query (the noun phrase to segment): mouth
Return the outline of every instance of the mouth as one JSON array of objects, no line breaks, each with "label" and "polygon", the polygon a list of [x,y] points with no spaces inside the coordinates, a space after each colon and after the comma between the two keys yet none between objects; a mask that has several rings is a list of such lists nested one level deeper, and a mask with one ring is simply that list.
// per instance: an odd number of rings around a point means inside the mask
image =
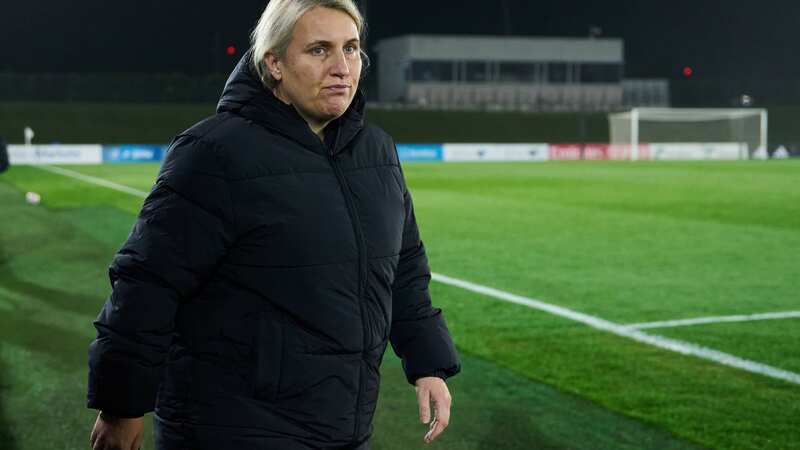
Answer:
[{"label": "mouth", "polygon": [[346,93],[351,87],[350,85],[346,85],[341,84],[337,85],[333,85],[324,87],[323,90],[326,91],[334,93]]}]

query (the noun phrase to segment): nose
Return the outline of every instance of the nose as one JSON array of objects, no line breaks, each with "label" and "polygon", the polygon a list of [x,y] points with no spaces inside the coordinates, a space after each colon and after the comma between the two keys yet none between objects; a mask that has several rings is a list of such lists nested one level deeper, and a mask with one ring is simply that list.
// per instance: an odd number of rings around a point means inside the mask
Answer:
[{"label": "nose", "polygon": [[347,78],[350,74],[350,66],[346,56],[343,51],[337,51],[332,59],[331,71],[331,75],[340,78]]}]

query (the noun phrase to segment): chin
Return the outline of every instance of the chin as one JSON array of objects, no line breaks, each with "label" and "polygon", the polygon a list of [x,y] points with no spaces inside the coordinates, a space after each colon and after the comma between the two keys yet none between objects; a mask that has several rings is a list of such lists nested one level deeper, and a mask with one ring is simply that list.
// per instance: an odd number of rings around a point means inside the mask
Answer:
[{"label": "chin", "polygon": [[322,108],[323,115],[327,116],[333,119],[337,118],[344,114],[350,105],[351,101],[346,101],[342,100],[341,102],[337,102],[330,104],[326,105],[326,107]]}]

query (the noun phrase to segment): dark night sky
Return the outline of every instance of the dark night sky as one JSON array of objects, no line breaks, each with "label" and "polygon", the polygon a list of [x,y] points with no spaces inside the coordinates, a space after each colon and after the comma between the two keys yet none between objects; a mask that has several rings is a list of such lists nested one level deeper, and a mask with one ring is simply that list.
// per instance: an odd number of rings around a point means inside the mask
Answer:
[{"label": "dark night sky", "polygon": [[[627,77],[678,77],[683,65],[692,65],[698,77],[729,77],[753,79],[800,78],[800,41],[797,37],[800,20],[800,0],[660,1],[651,0],[593,1],[506,1],[507,15],[502,1],[448,0],[403,1],[369,0],[369,41],[410,33],[441,34],[505,34],[543,36],[585,36],[591,25],[601,26],[606,37],[620,37],[626,40]],[[238,0],[223,2],[176,0],[140,0],[125,2],[86,0],[75,2],[47,0],[3,0],[0,12],[0,71],[28,72],[180,72],[199,74],[214,71],[216,56],[219,70],[226,73],[235,61],[224,54],[224,48],[233,43],[241,49],[247,46],[248,35],[265,5],[265,0]]]}]

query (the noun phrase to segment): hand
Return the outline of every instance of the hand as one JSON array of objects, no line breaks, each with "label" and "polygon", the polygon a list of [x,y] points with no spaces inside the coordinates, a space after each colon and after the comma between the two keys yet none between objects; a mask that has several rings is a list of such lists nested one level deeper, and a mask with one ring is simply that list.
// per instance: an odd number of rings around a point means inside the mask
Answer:
[{"label": "hand", "polygon": [[[440,435],[449,424],[450,414],[450,410],[452,399],[446,384],[442,378],[436,377],[423,377],[416,380],[415,385],[419,407],[420,419],[422,423],[430,423],[430,427],[424,438],[425,443],[430,443]],[[431,421],[431,413],[430,402],[433,402],[434,413]]]},{"label": "hand", "polygon": [[143,417],[135,418],[123,418],[111,416],[100,411],[96,420],[90,439],[91,450],[139,450],[143,437],[144,421]]}]

